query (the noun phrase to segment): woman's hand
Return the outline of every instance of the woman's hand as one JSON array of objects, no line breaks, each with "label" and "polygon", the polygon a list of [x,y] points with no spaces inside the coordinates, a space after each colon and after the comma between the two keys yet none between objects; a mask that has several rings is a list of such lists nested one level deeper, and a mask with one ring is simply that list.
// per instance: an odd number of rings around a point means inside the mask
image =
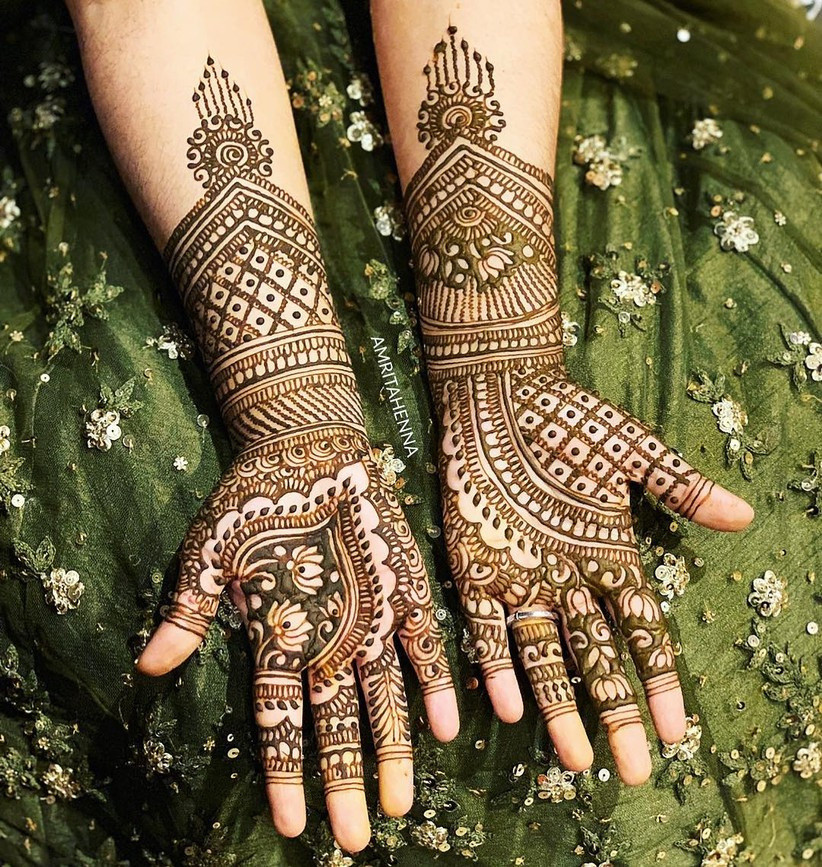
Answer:
[{"label": "woman's hand", "polygon": [[723,530],[740,530],[752,520],[753,512],[745,502],[705,478],[625,412],[559,376],[555,367],[521,365],[501,371],[478,372],[439,382],[436,389],[443,427],[440,464],[447,544],[463,607],[492,703],[501,720],[515,722],[524,710],[507,641],[506,616],[537,701],[562,763],[571,770],[589,768],[593,753],[579,715],[563,657],[564,643],[606,728],[621,778],[632,785],[646,781],[652,767],[634,690],[620,660],[609,621],[623,634],[643,685],[657,732],[664,741],[678,741],[685,733],[685,713],[670,637],[656,596],[644,577],[633,531],[629,502],[629,482],[641,483],[668,507],[703,525]]},{"label": "woman's hand", "polygon": [[430,590],[420,553],[392,491],[382,482],[364,438],[346,429],[327,429],[285,438],[245,451],[235,461],[201,509],[183,545],[180,577],[172,608],[139,659],[139,670],[157,676],[179,665],[198,646],[214,615],[225,587],[246,621],[255,663],[253,693],[268,794],[276,827],[290,837],[302,832],[305,822],[302,767],[303,670],[307,671],[309,691],[330,818],[336,838],[345,849],[363,848],[370,834],[364,795],[356,673],[364,693],[377,753],[381,807],[388,815],[401,815],[410,808],[413,796],[411,743],[405,692],[394,640],[397,633],[420,681],[433,733],[444,742],[456,736],[458,720],[453,686],[432,607]]}]

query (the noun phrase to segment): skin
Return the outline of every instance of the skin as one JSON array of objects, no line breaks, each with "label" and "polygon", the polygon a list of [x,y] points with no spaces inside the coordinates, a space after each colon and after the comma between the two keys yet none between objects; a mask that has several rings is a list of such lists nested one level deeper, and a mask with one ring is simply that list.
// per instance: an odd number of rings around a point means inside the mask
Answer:
[{"label": "skin", "polygon": [[285,84],[263,6],[256,0],[143,0],[139,3],[70,0],[89,88],[100,122],[120,171],[180,290],[237,456],[197,515],[182,545],[180,576],[170,610],[137,661],[138,671],[156,677],[185,662],[209,629],[222,594],[227,592],[245,619],[254,666],[252,694],[268,798],[275,827],[287,837],[304,830],[306,814],[302,782],[302,720],[304,703],[311,705],[330,822],[336,839],[346,851],[360,851],[371,838],[361,766],[359,681],[377,753],[381,809],[390,816],[407,812],[413,800],[413,768],[409,720],[397,643],[417,671],[433,735],[446,742],[459,728],[456,701],[421,555],[390,486],[383,482],[367,441],[359,396],[328,286],[309,201]]},{"label": "skin", "polygon": [[402,185],[416,270],[420,316],[433,396],[440,422],[440,471],[446,541],[464,612],[494,709],[502,721],[517,722],[524,708],[514,671],[507,624],[562,764],[574,771],[590,767],[594,756],[579,715],[563,657],[563,648],[573,661],[606,730],[620,777],[630,785],[642,784],[650,776],[651,762],[637,699],[614,644],[613,629],[620,630],[628,646],[658,735],[670,743],[685,735],[685,710],[665,618],[641,568],[629,507],[629,485],[642,484],[668,507],[705,526],[727,531],[743,530],[754,517],[749,504],[704,477],[630,414],[569,380],[564,365],[553,234],[553,182],[561,78],[562,30],[559,3],[531,0],[507,6],[503,17],[493,0],[461,2],[372,0],[372,10],[382,87]]}]

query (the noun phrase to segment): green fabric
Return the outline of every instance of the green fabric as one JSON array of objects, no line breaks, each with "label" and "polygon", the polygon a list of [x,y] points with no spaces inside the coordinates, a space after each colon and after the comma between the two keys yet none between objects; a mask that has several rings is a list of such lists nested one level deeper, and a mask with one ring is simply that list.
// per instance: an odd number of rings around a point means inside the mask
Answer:
[{"label": "green fabric", "polygon": [[[710,864],[815,862],[822,858],[818,746],[822,738],[817,637],[819,548],[820,381],[812,379],[813,348],[786,335],[801,331],[822,338],[818,237],[820,164],[812,138],[822,131],[820,31],[780,0],[584,0],[566,4],[567,51],[557,173],[557,228],[563,308],[569,318],[570,374],[649,422],[703,470],[753,503],[758,517],[746,533],[728,537],[677,521],[638,496],[638,529],[652,582],[665,553],[680,557],[692,580],[670,605],[688,711],[699,718],[702,746],[693,758],[663,758],[655,741],[653,782],[633,790],[618,784],[604,737],[584,697],[579,699],[597,752],[592,774],[555,787],[559,804],[546,798],[556,761],[531,700],[519,725],[499,724],[470,660],[443,553],[434,466],[435,436],[413,312],[408,245],[378,232],[373,210],[399,197],[390,148],[385,142],[367,152],[349,129],[360,110],[386,135],[380,99],[364,107],[345,91],[357,75],[377,77],[364,4],[334,0],[270,0],[267,6],[294,97],[295,115],[330,275],[365,402],[372,442],[403,460],[401,498],[431,570],[459,691],[462,730],[457,742],[437,750],[425,730],[419,693],[408,677],[418,754],[417,802],[404,823],[374,817],[375,841],[355,863],[441,863],[686,865],[700,863],[722,838],[743,835]],[[174,358],[145,342],[185,319],[164,267],[128,200],[93,119],[68,18],[58,3],[7,2],[0,7],[3,126],[0,132],[0,424],[10,428],[0,468],[0,859],[8,864],[346,864],[330,841],[310,734],[307,742],[309,831],[297,842],[279,839],[270,823],[256,760],[246,641],[227,607],[202,650],[178,672],[155,682],[132,674],[132,662],[174,584],[177,549],[191,518],[231,456],[200,360]],[[601,134],[622,157],[623,182],[604,191],[588,184],[573,157],[575,137]],[[729,210],[752,218],[760,240],[746,252],[723,251],[713,225]],[[663,285],[653,305],[619,304],[610,284],[620,270],[640,272]],[[86,414],[100,405],[119,411],[121,434],[108,451],[87,447]],[[60,615],[50,600],[53,569],[76,570],[85,588],[76,607]],[[770,616],[751,586],[769,570],[787,581],[783,610]],[[718,428],[723,395],[748,412],[744,433],[726,434]],[[688,139],[695,121],[715,115],[723,138],[698,151]],[[404,443],[388,403],[394,386],[412,421],[413,439]],[[35,106],[64,99],[66,115],[47,130]],[[64,87],[50,75],[53,62],[67,63],[78,79]],[[369,797],[377,802],[369,749]]]}]

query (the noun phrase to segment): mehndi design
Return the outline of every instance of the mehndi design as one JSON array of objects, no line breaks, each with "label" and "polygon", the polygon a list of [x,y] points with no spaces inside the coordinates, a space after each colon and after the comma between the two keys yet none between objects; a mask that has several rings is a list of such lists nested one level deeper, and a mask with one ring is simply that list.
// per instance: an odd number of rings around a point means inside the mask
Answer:
[{"label": "mehndi design", "polygon": [[566,380],[563,362],[561,321],[557,298],[550,176],[496,144],[505,124],[495,94],[494,68],[451,27],[424,70],[429,88],[419,112],[419,139],[430,151],[406,190],[406,205],[418,282],[421,320],[431,382],[441,422],[440,467],[449,558],[481,666],[493,697],[493,680],[511,671],[505,612],[521,612],[509,622],[542,713],[564,761],[583,767],[590,763],[590,750],[572,755],[556,722],[577,711],[560,644],[563,635],[609,734],[640,719],[634,691],[624,671],[603,606],[626,639],[650,700],[670,692],[680,696],[673,650],[659,604],[643,575],[632,528],[628,482],[644,483],[664,504],[692,518],[710,499],[712,484],[652,435],[647,427],[606,401]]},{"label": "mehndi design", "polygon": [[[179,584],[164,627],[185,644],[176,661],[188,655],[207,630],[226,586],[245,616],[255,659],[254,698],[265,772],[277,821],[283,789],[302,783],[303,671],[307,672],[326,794],[363,788],[356,671],[365,695],[379,761],[411,761],[411,742],[402,673],[392,637],[398,633],[427,697],[452,687],[421,556],[396,498],[381,479],[368,445],[354,377],[329,292],[314,225],[305,209],[270,181],[272,149],[254,125],[252,105],[210,58],[194,96],[201,123],[189,140],[189,165],[206,191],[171,236],[165,252],[193,325],[228,427],[240,453],[200,511],[183,543]],[[297,834],[302,827],[297,819],[286,831]]]}]

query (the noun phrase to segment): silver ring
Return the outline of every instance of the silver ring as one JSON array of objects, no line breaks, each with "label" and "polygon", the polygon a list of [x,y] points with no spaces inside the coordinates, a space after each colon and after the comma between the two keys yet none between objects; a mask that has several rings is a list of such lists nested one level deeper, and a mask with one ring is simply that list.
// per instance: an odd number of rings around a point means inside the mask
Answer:
[{"label": "silver ring", "polygon": [[506,621],[506,626],[511,627],[514,623],[532,619],[548,619],[555,623],[558,622],[558,617],[555,611],[542,609],[541,610],[533,609],[521,610],[509,615]]}]

